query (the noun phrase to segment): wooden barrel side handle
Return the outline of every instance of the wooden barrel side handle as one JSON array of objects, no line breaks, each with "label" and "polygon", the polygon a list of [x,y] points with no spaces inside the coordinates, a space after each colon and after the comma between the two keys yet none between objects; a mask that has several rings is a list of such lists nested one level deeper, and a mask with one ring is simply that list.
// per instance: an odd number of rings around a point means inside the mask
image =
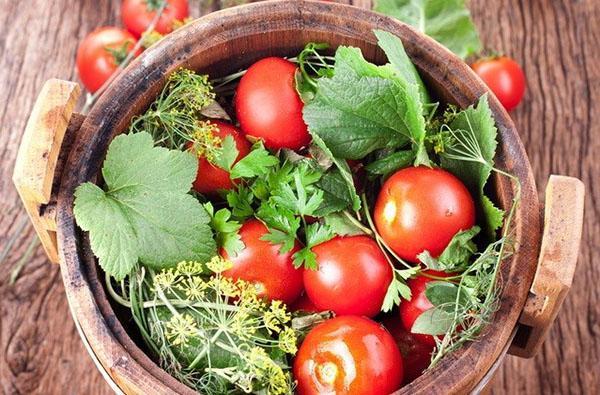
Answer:
[{"label": "wooden barrel side handle", "polygon": [[13,181],[36,232],[50,261],[58,264],[58,257],[56,241],[55,202],[55,195],[62,168],[61,160],[66,156],[63,149],[66,134],[72,135],[71,130],[78,129],[84,117],[73,113],[77,100],[81,93],[79,85],[73,82],[55,79],[50,79],[44,84],[31,112],[18,151],[13,176]]},{"label": "wooden barrel side handle", "polygon": [[582,232],[584,205],[584,184],[578,179],[570,177],[551,175],[546,190],[546,198],[544,216],[544,228],[537,270],[524,308],[519,320],[519,327],[508,353],[525,358],[531,358],[537,353],[544,341],[546,335],[556,317],[571,286],[577,262]]}]

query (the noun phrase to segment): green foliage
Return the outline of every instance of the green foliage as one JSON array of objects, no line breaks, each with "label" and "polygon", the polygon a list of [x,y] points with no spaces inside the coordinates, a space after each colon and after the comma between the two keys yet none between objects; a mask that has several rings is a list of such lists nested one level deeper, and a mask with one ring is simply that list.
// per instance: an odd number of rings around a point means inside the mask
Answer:
[{"label": "green foliage", "polygon": [[106,186],[105,190],[91,183],[84,183],[76,189],[74,212],[78,225],[89,234],[92,249],[103,269],[115,278],[122,279],[130,272],[138,261],[145,265],[155,268],[171,267],[182,260],[190,259],[205,262],[215,254],[215,244],[209,224],[210,218],[200,203],[188,194],[192,182],[196,177],[197,162],[191,154],[153,146],[153,139],[147,132],[117,136],[110,145],[102,171]]},{"label": "green foliage", "polygon": [[374,8],[377,11],[395,18],[412,26],[436,40],[463,59],[480,51],[482,47],[477,31],[472,21],[464,0],[376,0]]}]

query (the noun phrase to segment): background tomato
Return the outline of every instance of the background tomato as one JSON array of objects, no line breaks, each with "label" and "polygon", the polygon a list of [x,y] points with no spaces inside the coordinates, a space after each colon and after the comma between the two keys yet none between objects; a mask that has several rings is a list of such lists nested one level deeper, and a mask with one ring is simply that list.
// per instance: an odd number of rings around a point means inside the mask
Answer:
[{"label": "background tomato", "polygon": [[[161,7],[162,0],[123,0],[121,7],[121,15],[124,26],[132,33],[139,38],[152,22],[156,14],[156,11]],[[177,21],[182,21],[189,16],[188,0],[167,0],[167,5],[160,17],[154,29],[161,34],[168,34],[174,30],[174,23]]]},{"label": "background tomato", "polygon": [[237,116],[241,129],[246,135],[263,139],[266,147],[272,149],[288,148],[296,151],[310,142],[310,136],[302,115],[303,104],[296,90],[295,81],[296,65],[284,59],[275,57],[269,57],[254,63],[240,80],[234,100]]},{"label": "background tomato", "polygon": [[[421,275],[406,281],[411,291],[411,300],[402,300],[399,307],[399,311],[400,317],[405,329],[411,333],[413,337],[421,343],[433,348],[436,343],[434,337],[430,335],[412,333],[411,329],[415,321],[424,311],[428,310],[434,306],[427,298],[425,293],[428,283],[436,280]],[[439,277],[450,277],[451,274],[429,270],[427,273]]]},{"label": "background tomato", "polygon": [[417,255],[425,250],[429,251],[434,258],[440,255],[457,232],[471,228],[475,222],[475,207],[473,199],[465,186],[457,177],[446,171],[438,168],[410,167],[398,171],[387,180],[382,187],[377,199],[374,212],[374,220],[378,231],[387,244],[403,259],[416,263],[418,262]]},{"label": "background tomato", "polygon": [[405,385],[411,382],[421,375],[429,366],[433,349],[433,345],[425,344],[417,340],[415,336],[405,329],[401,321],[397,315],[390,315],[383,319],[382,323],[394,338],[402,356],[404,371],[404,379],[403,384]]},{"label": "background tomato", "polygon": [[519,64],[509,57],[502,56],[502,57],[482,59],[474,63],[472,67],[476,74],[482,79],[503,105],[507,111],[514,109],[521,101],[525,92],[526,82],[524,73]]},{"label": "background tomato", "polygon": [[260,239],[269,232],[267,228],[261,221],[254,219],[250,219],[243,224],[239,232],[245,247],[237,256],[229,256],[224,249],[220,252],[223,257],[233,262],[234,266],[222,274],[235,279],[242,279],[255,284],[260,295],[272,300],[280,300],[289,305],[293,303],[301,294],[303,290],[302,274],[304,269],[294,269],[292,256],[299,248],[298,244],[289,252],[280,254],[280,246]]},{"label": "background tomato", "polygon": [[[117,69],[119,65],[133,48],[137,41],[130,33],[125,30],[115,27],[101,27],[88,34],[80,44],[78,49],[76,63],[80,79],[87,89],[92,93],[100,89],[103,85]],[[137,51],[136,56],[142,52]]]},{"label": "background tomato", "polygon": [[403,374],[403,362],[399,351],[392,337],[381,325],[367,318],[354,316],[335,317],[322,323],[310,331],[302,343],[293,363],[294,378],[298,381],[297,392],[301,395],[324,394],[351,395],[387,395],[398,389],[401,385]]},{"label": "background tomato", "polygon": [[[200,193],[208,195],[213,195],[218,191],[232,189],[234,184],[230,177],[229,172],[212,164],[204,157],[199,157],[198,170],[196,178],[193,184],[194,190]],[[214,135],[223,139],[229,135],[233,137],[238,151],[239,152],[235,162],[238,161],[250,152],[251,145],[236,127],[228,123],[222,121],[212,120],[210,122],[218,127]],[[193,147],[190,143],[189,148]]]},{"label": "background tomato", "polygon": [[304,283],[306,294],[319,310],[332,310],[338,315],[363,315],[369,317],[373,317],[379,313],[388,287],[393,277],[392,269],[375,241],[367,236],[355,236],[351,237],[337,237],[312,248],[319,266],[317,270],[304,270]]}]

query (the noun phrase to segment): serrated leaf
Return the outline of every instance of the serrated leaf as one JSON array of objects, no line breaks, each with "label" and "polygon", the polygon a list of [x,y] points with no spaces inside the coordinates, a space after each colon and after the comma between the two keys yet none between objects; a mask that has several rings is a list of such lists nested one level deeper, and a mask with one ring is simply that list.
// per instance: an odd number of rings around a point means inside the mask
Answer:
[{"label": "serrated leaf", "polygon": [[295,235],[284,232],[274,228],[270,228],[268,232],[259,239],[270,242],[271,244],[280,245],[280,253],[285,253],[289,252],[293,249],[296,242]]},{"label": "serrated leaf", "polygon": [[436,40],[463,59],[480,51],[482,47],[477,31],[471,19],[469,11],[465,4],[465,0],[376,0],[374,10],[393,17],[416,28]]},{"label": "serrated leaf", "polygon": [[334,234],[341,236],[350,236],[361,235],[366,234],[358,226],[348,218],[346,214],[340,212],[328,214],[324,218],[324,222],[330,229]]},{"label": "serrated leaf", "polygon": [[503,210],[495,206],[495,205],[488,196],[484,194],[482,197],[482,202],[483,212],[487,221],[487,228],[490,235],[493,235],[494,232],[501,227],[502,227],[505,213]]},{"label": "serrated leaf", "polygon": [[231,211],[226,208],[222,208],[215,213],[212,205],[210,202],[203,205],[211,217],[211,226],[216,234],[216,240],[218,247],[224,248],[229,256],[235,256],[244,249],[244,245],[238,232],[242,225],[237,221],[231,219],[232,215]]},{"label": "serrated leaf", "polygon": [[319,78],[316,97],[304,107],[304,118],[312,135],[318,135],[336,158],[361,159],[374,150],[386,147],[400,147],[413,143],[420,160],[424,160],[425,121],[422,114],[423,110],[417,85],[408,82],[403,78],[399,78],[392,65],[376,66],[366,61],[358,48],[339,47],[336,53],[335,73],[333,78]]},{"label": "serrated leaf", "polygon": [[382,306],[381,310],[384,312],[388,312],[392,310],[396,306],[400,304],[402,298],[409,300],[411,299],[411,293],[410,289],[406,283],[398,277],[394,276],[394,278],[388,287]]},{"label": "serrated leaf", "polygon": [[254,196],[251,190],[244,186],[240,186],[236,189],[232,190],[227,194],[226,198],[228,204],[232,210],[232,213],[235,218],[242,220],[251,216],[254,214],[254,209],[252,208],[252,204],[254,200]]},{"label": "serrated leaf", "polygon": [[323,225],[317,222],[312,224],[307,225],[305,229],[306,236],[307,246],[311,248],[332,239],[335,235],[327,225]]},{"label": "serrated leaf", "polygon": [[451,272],[461,271],[468,267],[472,256],[477,252],[477,247],[473,240],[474,237],[478,235],[481,230],[479,226],[475,226],[465,231],[458,232],[451,240],[440,256],[434,259],[428,251],[424,251],[416,257],[427,267],[432,270]]},{"label": "serrated leaf", "polygon": [[279,164],[279,159],[275,156],[271,155],[263,146],[262,141],[253,146],[252,151],[235,164],[232,169],[230,175],[232,179],[260,177],[266,175],[270,167]]},{"label": "serrated leaf", "polygon": [[416,68],[406,53],[403,45],[401,39],[391,33],[380,30],[374,30],[374,33],[378,41],[378,45],[385,53],[390,63],[399,74],[401,76],[406,79],[407,82],[417,85],[421,96],[422,103],[425,104],[430,102],[430,97],[428,91],[419,74]]},{"label": "serrated leaf", "polygon": [[452,329],[454,321],[454,314],[448,312],[442,309],[434,307],[425,311],[419,315],[413,324],[411,331],[412,333],[432,335],[434,336],[438,335],[442,335]]},{"label": "serrated leaf", "polygon": [[214,162],[215,165],[229,172],[231,171],[233,165],[239,154],[239,152],[235,143],[234,136],[228,135],[222,140],[221,146],[217,151],[215,155]]},{"label": "serrated leaf", "polygon": [[323,175],[316,185],[317,187],[323,191],[323,200],[321,204],[314,213],[314,215],[320,217],[352,207],[353,203],[352,196],[346,182],[339,169],[333,169]]},{"label": "serrated leaf", "polygon": [[147,132],[117,136],[110,145],[102,171],[106,186],[106,191],[90,183],[85,183],[76,189],[74,212],[78,225],[90,234],[91,247],[105,271],[120,280],[131,270],[138,260],[145,265],[156,268],[170,267],[183,260],[194,260],[205,262],[215,254],[216,247],[209,224],[210,217],[200,203],[188,193],[196,175],[197,161],[192,154],[154,146],[152,138]]},{"label": "serrated leaf", "polygon": [[368,164],[365,168],[366,171],[373,175],[377,175],[386,176],[400,169],[410,166],[415,161],[415,153],[410,150],[405,150],[403,151],[399,151],[389,154],[382,158]]},{"label": "serrated leaf", "polygon": [[293,255],[293,264],[295,268],[299,268],[303,266],[305,269],[312,270],[318,270],[318,264],[316,260],[316,255],[309,247],[305,247],[297,252]]}]

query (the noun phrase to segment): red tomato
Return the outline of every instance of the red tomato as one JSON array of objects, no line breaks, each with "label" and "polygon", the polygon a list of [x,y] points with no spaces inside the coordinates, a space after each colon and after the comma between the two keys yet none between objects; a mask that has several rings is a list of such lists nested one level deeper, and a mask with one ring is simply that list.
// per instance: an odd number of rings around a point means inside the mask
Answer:
[{"label": "red tomato", "polygon": [[525,93],[526,81],[523,71],[517,62],[508,57],[502,56],[503,57],[489,58],[480,60],[474,63],[472,67],[476,74],[482,79],[503,105],[507,111],[514,109],[521,101]]},{"label": "red tomato", "polygon": [[[193,184],[194,190],[200,193],[208,195],[213,195],[220,190],[228,190],[233,188],[234,182],[230,177],[227,171],[211,164],[205,157],[199,157],[198,170],[196,178]],[[219,127],[214,135],[223,139],[230,134],[234,139],[236,147],[239,152],[235,162],[237,162],[249,153],[252,145],[248,142],[237,128],[230,124],[222,121],[214,120],[209,122]],[[187,148],[192,148],[191,142]]]},{"label": "red tomato", "polygon": [[266,147],[272,149],[286,148],[296,150],[309,144],[310,136],[302,115],[303,104],[296,90],[295,81],[296,65],[284,59],[275,57],[271,57],[260,60],[252,65],[241,79],[237,89],[234,101],[237,116],[241,129],[246,135],[262,139]]},{"label": "red tomato", "polygon": [[[405,328],[420,342],[428,346],[434,347],[436,344],[434,337],[430,335],[412,333],[411,329],[416,319],[425,311],[435,306],[427,299],[425,292],[428,283],[437,280],[422,276],[418,276],[407,281],[407,283],[411,291],[411,301],[404,300],[400,303],[399,310],[401,320]],[[450,274],[430,270],[426,273],[439,277],[449,277],[452,275]]]},{"label": "red tomato", "polygon": [[440,255],[457,232],[471,228],[475,222],[475,207],[473,199],[465,186],[457,177],[442,169],[422,167],[410,167],[398,171],[387,180],[382,187],[376,202],[374,213],[374,220],[378,231],[387,244],[403,259],[416,263],[418,262],[417,255],[425,250],[429,251],[434,258]]},{"label": "red tomato", "polygon": [[392,269],[375,241],[367,236],[354,236],[350,237],[337,237],[312,248],[319,266],[317,270],[304,270],[304,283],[306,294],[319,310],[330,310],[339,315],[363,315],[369,317],[373,317],[379,313],[388,287],[393,277]]},{"label": "red tomato", "polygon": [[[138,38],[144,33],[156,16],[156,11],[161,7],[162,0],[123,0],[121,8],[121,15],[124,26]],[[157,33],[168,34],[174,30],[174,23],[177,21],[182,21],[189,16],[188,0],[167,0],[167,5],[160,17],[154,29]]]},{"label": "red tomato", "polygon": [[301,311],[309,313],[317,313],[323,311],[316,307],[312,301],[308,298],[306,294],[302,294],[296,301],[293,305],[290,306],[290,311]]},{"label": "red tomato", "polygon": [[434,346],[419,342],[414,335],[407,331],[397,316],[387,316],[382,323],[394,338],[402,355],[404,371],[404,380],[403,384],[405,385],[413,381],[423,373],[428,367],[431,361],[431,356]]},{"label": "red tomato", "polygon": [[292,255],[300,249],[298,244],[289,252],[280,254],[280,246],[260,239],[268,233],[268,229],[261,221],[254,219],[250,219],[245,222],[238,232],[245,247],[237,256],[230,257],[223,248],[220,253],[223,257],[230,260],[234,266],[222,274],[234,279],[240,279],[254,283],[260,295],[271,300],[280,300],[286,304],[290,305],[300,296],[303,290],[303,284],[302,279],[303,269],[294,269]]},{"label": "red tomato", "polygon": [[[88,34],[80,44],[78,49],[76,62],[79,75],[81,80],[87,89],[92,93],[100,89],[103,85],[117,69],[120,63],[133,48],[137,41],[130,33],[125,30],[115,27],[101,27]],[[136,57],[142,52],[138,51]],[[127,51],[120,51],[125,48]]]},{"label": "red tomato", "polygon": [[293,363],[294,378],[298,381],[297,391],[299,395],[326,394],[349,395],[388,395],[400,387],[403,376],[403,364],[401,356],[392,336],[381,325],[367,318],[354,316],[343,316],[328,320],[318,325],[310,331],[302,343]]}]

